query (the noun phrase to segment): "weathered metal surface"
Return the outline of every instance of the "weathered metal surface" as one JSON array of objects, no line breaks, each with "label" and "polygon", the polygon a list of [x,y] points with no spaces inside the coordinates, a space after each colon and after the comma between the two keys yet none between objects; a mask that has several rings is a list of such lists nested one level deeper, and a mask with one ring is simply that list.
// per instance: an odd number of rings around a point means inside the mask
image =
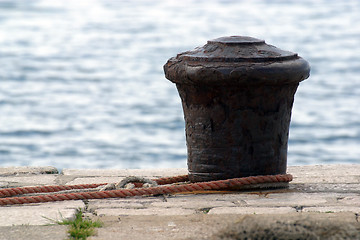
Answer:
[{"label": "weathered metal surface", "polygon": [[298,86],[299,82],[307,78],[310,70],[308,63],[295,53],[281,50],[273,46],[265,44],[263,40],[247,37],[234,36],[210,40],[205,46],[179,54],[175,58],[171,58],[164,66],[166,77],[176,84],[182,101],[186,125],[186,137],[188,152],[188,168],[191,181],[203,181],[260,175],[281,174],[286,173],[288,133],[294,95]]}]

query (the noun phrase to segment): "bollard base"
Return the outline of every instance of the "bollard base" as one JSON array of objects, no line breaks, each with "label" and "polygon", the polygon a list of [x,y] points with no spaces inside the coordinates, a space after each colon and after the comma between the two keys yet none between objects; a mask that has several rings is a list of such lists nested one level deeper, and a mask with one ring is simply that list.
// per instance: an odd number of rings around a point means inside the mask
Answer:
[{"label": "bollard base", "polygon": [[189,177],[192,182],[197,182],[218,180],[263,175],[286,174],[288,133],[294,96],[299,84],[248,86],[200,86],[196,85],[176,84],[182,101],[186,125],[186,138],[187,144]]}]

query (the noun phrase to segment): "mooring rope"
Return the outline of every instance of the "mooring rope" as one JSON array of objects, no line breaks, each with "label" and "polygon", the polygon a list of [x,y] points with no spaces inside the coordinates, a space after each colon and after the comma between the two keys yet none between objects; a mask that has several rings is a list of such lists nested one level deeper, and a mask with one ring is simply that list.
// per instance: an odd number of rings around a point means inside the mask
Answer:
[{"label": "mooring rope", "polygon": [[[0,205],[8,205],[32,203],[72,200],[96,199],[111,198],[121,198],[144,195],[155,195],[179,193],[215,190],[239,190],[253,186],[257,187],[262,184],[271,184],[272,187],[281,186],[285,183],[292,181],[292,175],[288,174],[255,176],[205,182],[191,183],[185,183],[189,180],[187,175],[154,179],[150,181],[145,180],[141,181],[135,178],[134,181],[127,181],[129,182],[133,182],[136,188],[130,189],[120,189],[100,191],[96,189],[100,186],[107,185],[107,183],[95,184],[67,185],[44,186],[30,187],[23,187],[0,189]],[[78,192],[58,194],[50,194],[34,196],[12,197],[12,196],[28,194],[56,192],[74,189],[84,189],[84,192]],[[145,182],[154,182],[159,185],[163,185],[165,186],[141,187]],[[91,192],[85,190],[93,187],[95,190]],[[183,183],[185,184],[173,184],[175,183]]]}]

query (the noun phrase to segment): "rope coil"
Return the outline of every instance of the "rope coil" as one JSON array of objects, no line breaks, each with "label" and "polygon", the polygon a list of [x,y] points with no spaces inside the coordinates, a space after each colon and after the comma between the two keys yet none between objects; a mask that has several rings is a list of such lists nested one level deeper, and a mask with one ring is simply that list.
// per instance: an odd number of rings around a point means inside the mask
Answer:
[{"label": "rope coil", "polygon": [[[169,185],[170,184],[188,181],[188,175],[154,179],[153,181],[159,185],[165,185],[163,186],[156,186],[145,188],[121,189],[100,191],[96,189],[100,186],[107,185],[107,183],[97,184],[66,185],[52,186],[23,187],[2,189],[0,191],[0,205],[8,205],[32,203],[36,203],[56,201],[92,199],[113,198],[121,198],[145,195],[156,195],[189,192],[216,190],[236,190],[247,189],[252,186],[256,187],[260,184],[273,184],[270,186],[283,186],[283,184],[292,181],[292,175],[288,174],[281,174],[279,175],[255,176],[223,180],[204,182]],[[73,189],[83,189],[84,191],[80,192],[57,194],[50,194],[35,196],[13,197],[17,195],[39,193],[49,193]],[[137,187],[141,186],[145,181],[141,183],[135,183],[136,188]],[[94,191],[90,192],[85,190],[93,187]]]}]

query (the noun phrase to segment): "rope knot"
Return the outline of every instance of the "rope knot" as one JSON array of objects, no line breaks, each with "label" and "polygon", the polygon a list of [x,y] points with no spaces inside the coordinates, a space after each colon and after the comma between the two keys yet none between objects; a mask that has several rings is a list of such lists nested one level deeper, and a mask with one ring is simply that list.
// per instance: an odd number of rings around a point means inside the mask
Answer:
[{"label": "rope knot", "polygon": [[[141,177],[134,176],[130,176],[123,179],[123,180],[117,183],[111,183],[104,186],[101,186],[101,188],[99,188],[99,191],[104,191],[122,189],[132,189],[139,186],[144,188],[155,187],[159,185],[154,181],[153,180]],[[141,183],[141,185],[137,184],[140,183]]]}]

